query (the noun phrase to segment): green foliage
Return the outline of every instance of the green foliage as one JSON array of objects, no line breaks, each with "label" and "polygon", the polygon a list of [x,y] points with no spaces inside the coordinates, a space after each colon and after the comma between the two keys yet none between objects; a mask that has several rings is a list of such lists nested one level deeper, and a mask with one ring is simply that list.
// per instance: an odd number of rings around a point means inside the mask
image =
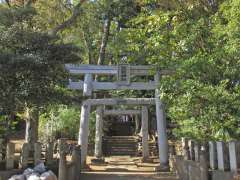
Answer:
[{"label": "green foliage", "polygon": [[80,114],[79,110],[80,109],[67,107],[66,105],[59,105],[57,106],[51,107],[50,106],[48,111],[40,116],[40,123],[39,130],[40,138],[45,140],[50,139],[54,137],[63,137],[73,139],[77,139],[79,130],[79,124]]},{"label": "green foliage", "polygon": [[[7,110],[13,110],[27,106],[31,107],[34,106],[43,106],[49,102],[61,100],[63,93],[61,87],[65,87],[67,82],[68,76],[64,68],[65,63],[75,62],[79,61],[78,52],[80,50],[71,44],[65,44],[60,41],[56,37],[52,37],[46,33],[43,33],[35,30],[31,14],[35,11],[19,7],[15,10],[9,9],[4,9],[6,12],[0,22],[2,24],[0,42],[0,84],[1,88],[0,93],[0,108]],[[4,25],[6,18],[12,20],[8,23]]]},{"label": "green foliage", "polygon": [[168,115],[170,120],[178,124],[178,128],[174,130],[176,137],[186,136],[195,138],[200,140],[211,139],[221,139],[226,140],[239,138],[240,107],[239,80],[239,60],[240,58],[238,50],[239,44],[239,11],[237,11],[240,7],[239,1],[231,0],[213,4],[203,3],[203,1],[191,1],[181,4],[170,4],[173,6],[163,5],[165,1],[151,1],[143,2],[142,10],[138,17],[130,20],[128,24],[132,27],[121,32],[123,38],[129,43],[122,49],[129,55],[129,62],[139,64],[155,64],[162,69],[173,69],[176,71],[174,75],[162,77],[161,84],[162,97],[167,105]]}]

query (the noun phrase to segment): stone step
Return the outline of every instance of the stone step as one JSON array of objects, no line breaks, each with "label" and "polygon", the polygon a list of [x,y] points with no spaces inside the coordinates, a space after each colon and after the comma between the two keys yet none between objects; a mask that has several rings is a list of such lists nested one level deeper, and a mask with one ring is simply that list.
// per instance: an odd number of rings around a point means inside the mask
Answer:
[{"label": "stone step", "polygon": [[130,143],[128,142],[106,142],[108,141],[104,142],[108,144],[106,145],[115,146],[113,145],[120,146],[118,145],[127,146],[136,146],[139,144],[131,142]]},{"label": "stone step", "polygon": [[126,180],[154,180],[158,179],[165,180],[179,180],[174,173],[150,173],[134,172],[130,173],[126,172],[94,172],[88,173],[82,172],[80,176],[80,179],[83,180],[96,180],[94,179],[101,180],[119,180],[117,179]]}]

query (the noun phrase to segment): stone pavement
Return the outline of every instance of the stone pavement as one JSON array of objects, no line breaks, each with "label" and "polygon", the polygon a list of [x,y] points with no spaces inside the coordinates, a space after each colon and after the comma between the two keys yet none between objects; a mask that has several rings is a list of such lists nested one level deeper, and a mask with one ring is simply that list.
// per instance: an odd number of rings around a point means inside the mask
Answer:
[{"label": "stone pavement", "polygon": [[154,171],[155,167],[157,167],[159,163],[156,158],[151,159],[151,162],[147,163],[141,163],[141,159],[137,157],[123,156],[111,156],[113,157],[109,157],[105,158],[105,163],[100,164],[92,164],[91,161],[92,158],[90,157],[87,162],[89,166],[89,168],[84,170],[81,174],[80,179],[83,180],[158,180],[156,179],[163,180],[179,180],[174,173],[168,172],[156,172]]}]

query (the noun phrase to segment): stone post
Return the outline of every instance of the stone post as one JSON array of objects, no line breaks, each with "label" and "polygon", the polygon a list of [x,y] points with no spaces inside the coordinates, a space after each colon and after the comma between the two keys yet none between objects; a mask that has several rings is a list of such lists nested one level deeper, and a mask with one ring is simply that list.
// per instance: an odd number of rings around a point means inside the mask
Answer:
[{"label": "stone post", "polygon": [[238,161],[240,161],[240,150],[238,148],[238,142],[236,141],[230,141],[229,144],[229,154],[230,166],[230,170],[233,172],[237,172],[238,170],[239,167],[240,169]]},{"label": "stone post", "polygon": [[195,142],[194,145],[194,151],[195,161],[199,162],[200,160],[200,146],[198,142]]},{"label": "stone post", "polygon": [[189,151],[188,140],[186,138],[182,138],[182,148],[184,160],[190,160],[190,155]]},{"label": "stone post", "polygon": [[66,154],[66,142],[62,139],[60,140],[59,141],[59,155],[60,153],[59,165],[58,180],[66,180],[67,178],[67,169]]},{"label": "stone post", "polygon": [[200,154],[200,168],[201,176],[201,180],[206,180],[210,179],[208,177],[208,170],[207,155],[206,151],[202,146]]},{"label": "stone post", "polygon": [[102,158],[102,145],[103,129],[103,108],[102,106],[98,106],[96,110],[96,126],[95,143],[95,157],[98,158]]},{"label": "stone post", "polygon": [[3,160],[3,145],[4,147],[3,139],[0,139],[0,161]]},{"label": "stone post", "polygon": [[[166,118],[164,110],[164,107],[161,101],[160,100],[160,92],[158,88],[155,91],[155,96],[156,110],[157,124],[158,142],[159,152],[160,166],[169,166],[168,161],[169,161],[168,154],[168,142],[167,135],[166,122]],[[160,77],[159,73],[157,73],[154,79],[157,86],[158,86],[160,81]]]},{"label": "stone post", "polygon": [[81,162],[80,158],[81,154],[81,151],[80,146],[75,146],[73,151],[72,158],[73,167],[72,170],[72,174],[73,180],[79,180],[80,170]]},{"label": "stone post", "polygon": [[78,142],[80,146],[81,144],[81,164],[84,165],[85,165],[86,161],[88,146],[88,141],[89,127],[89,122],[90,110],[91,106],[86,104],[83,104],[81,109],[81,113],[80,126],[79,138]]},{"label": "stone post", "polygon": [[224,170],[228,170],[229,168],[229,153],[227,152],[228,148],[227,150],[226,145],[224,142],[220,141],[218,142],[217,143],[217,155],[218,169],[224,171]]},{"label": "stone post", "polygon": [[23,170],[24,169],[28,167],[28,161],[30,153],[30,144],[28,143],[24,143],[22,147],[21,157],[20,166]]},{"label": "stone post", "polygon": [[46,163],[48,166],[53,164],[53,158],[54,150],[54,146],[53,142],[49,142],[47,145],[46,150]]},{"label": "stone post", "polygon": [[209,158],[210,168],[213,170],[217,169],[217,152],[216,143],[214,141],[210,141],[209,144]]},{"label": "stone post", "polygon": [[86,96],[91,96],[92,94],[92,83],[93,79],[92,74],[85,74],[84,78],[83,91],[83,95]]},{"label": "stone post", "polygon": [[194,162],[195,158],[194,147],[194,141],[190,140],[189,139],[188,144],[189,150],[190,160],[193,160]]},{"label": "stone post", "polygon": [[13,143],[8,143],[7,145],[6,160],[6,169],[9,170],[13,169],[14,167],[14,158],[15,148],[15,144]]},{"label": "stone post", "polygon": [[37,165],[41,162],[41,153],[42,147],[41,143],[38,142],[34,144],[34,164]]},{"label": "stone post", "polygon": [[143,161],[147,160],[149,157],[149,150],[148,135],[148,109],[145,105],[144,107],[143,105],[141,113],[142,115],[141,114],[142,118],[142,144],[143,150],[142,154],[143,158]]}]

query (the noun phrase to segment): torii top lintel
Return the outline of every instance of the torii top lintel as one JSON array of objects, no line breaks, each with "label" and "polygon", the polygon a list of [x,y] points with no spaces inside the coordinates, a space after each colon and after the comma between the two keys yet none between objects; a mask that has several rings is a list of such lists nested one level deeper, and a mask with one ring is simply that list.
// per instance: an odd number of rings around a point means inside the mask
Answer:
[{"label": "torii top lintel", "polygon": [[[147,82],[131,82],[131,76],[145,76],[154,75],[155,72],[158,75],[165,75],[169,74],[169,71],[156,71],[156,67],[152,66],[140,65],[134,65],[122,64],[114,66],[98,65],[80,65],[66,64],[65,66],[68,71],[72,74],[84,74],[84,81],[80,80],[74,82],[70,79],[68,88],[73,89],[83,90],[83,96],[91,96],[92,91],[99,90],[121,90],[125,89],[132,90],[153,90],[157,88],[159,81],[160,80],[156,80]],[[117,82],[98,82],[94,80],[92,75],[117,75]]]},{"label": "torii top lintel", "polygon": [[64,66],[66,67],[66,69],[72,74],[102,74],[117,75],[119,71],[119,67],[124,66],[128,67],[131,73],[131,75],[149,75],[151,70],[155,67],[151,66],[139,65],[140,66],[124,65],[115,65],[117,66],[109,65],[110,66],[102,65],[76,65],[68,64]]}]

